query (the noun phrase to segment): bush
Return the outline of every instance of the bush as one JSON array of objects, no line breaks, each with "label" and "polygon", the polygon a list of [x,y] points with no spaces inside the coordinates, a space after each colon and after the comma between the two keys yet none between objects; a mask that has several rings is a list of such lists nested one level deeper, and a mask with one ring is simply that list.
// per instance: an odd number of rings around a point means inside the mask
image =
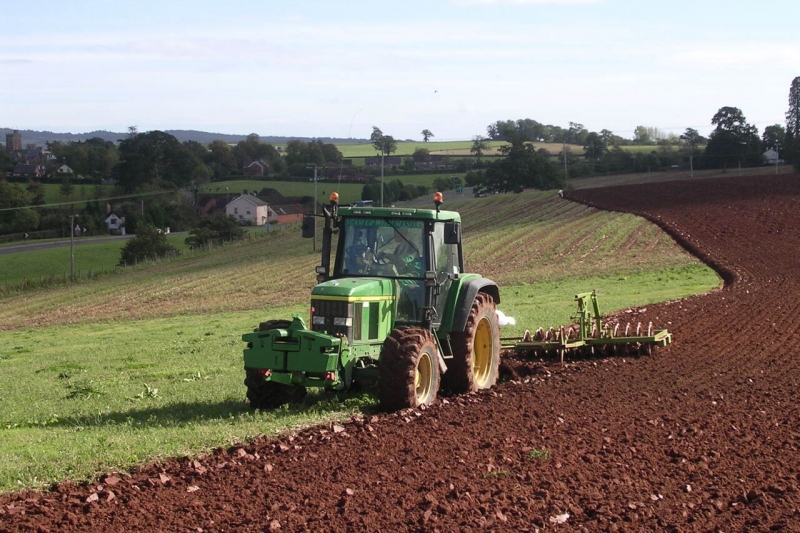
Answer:
[{"label": "bush", "polygon": [[245,233],[237,220],[232,216],[228,216],[224,213],[220,211],[207,218],[202,220],[198,226],[190,231],[190,235],[185,241],[191,248],[202,247],[211,244],[221,245],[223,243],[242,239]]},{"label": "bush", "polygon": [[148,259],[155,259],[178,253],[177,249],[167,242],[166,236],[162,231],[151,225],[143,225],[139,230],[135,237],[129,240],[123,248],[119,265],[131,264]]}]

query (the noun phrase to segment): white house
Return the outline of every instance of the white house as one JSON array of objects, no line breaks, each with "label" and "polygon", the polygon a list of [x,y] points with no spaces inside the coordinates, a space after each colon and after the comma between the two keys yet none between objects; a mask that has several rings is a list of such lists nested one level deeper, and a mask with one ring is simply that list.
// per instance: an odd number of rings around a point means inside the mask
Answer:
[{"label": "white house", "polygon": [[244,194],[236,198],[226,205],[226,214],[234,217],[238,220],[240,224],[261,225],[265,225],[267,221],[274,222],[277,220],[277,216],[267,203],[257,197],[248,194]]},{"label": "white house", "polygon": [[121,234],[121,227],[124,222],[122,218],[117,216],[117,215],[111,211],[105,219],[105,223],[109,232],[113,234]]},{"label": "white house", "polygon": [[766,164],[777,164],[779,156],[778,152],[771,148],[764,152],[762,156]]},{"label": "white house", "polygon": [[57,175],[69,175],[74,174],[74,172],[72,168],[65,164],[61,164],[56,171]]}]

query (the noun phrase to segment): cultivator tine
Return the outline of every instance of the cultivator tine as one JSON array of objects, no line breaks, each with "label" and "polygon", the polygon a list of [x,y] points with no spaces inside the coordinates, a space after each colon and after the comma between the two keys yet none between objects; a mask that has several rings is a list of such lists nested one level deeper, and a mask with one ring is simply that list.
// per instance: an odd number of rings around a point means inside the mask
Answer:
[{"label": "cultivator tine", "polygon": [[[618,356],[620,351],[619,344],[615,343],[611,343],[611,352],[613,356]],[[618,323],[614,325],[611,337],[614,339],[618,338],[620,331],[619,325]]]}]

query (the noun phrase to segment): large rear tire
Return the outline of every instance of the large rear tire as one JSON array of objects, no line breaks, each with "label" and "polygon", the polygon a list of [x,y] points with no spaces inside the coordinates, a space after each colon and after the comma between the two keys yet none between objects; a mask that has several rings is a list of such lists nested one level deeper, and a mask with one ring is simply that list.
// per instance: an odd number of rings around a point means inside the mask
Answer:
[{"label": "large rear tire", "polygon": [[288,403],[300,403],[306,396],[306,387],[289,385],[266,380],[256,369],[246,368],[246,376],[244,382],[247,388],[247,395],[251,408],[256,409],[272,409]]},{"label": "large rear tire", "polygon": [[412,328],[394,329],[384,342],[379,362],[379,399],[382,409],[390,412],[406,408],[414,408],[432,403],[436,400],[440,379],[439,359],[436,343],[432,333],[424,328]]},{"label": "large rear tire", "polygon": [[473,302],[464,332],[451,333],[451,344],[454,357],[448,361],[448,369],[442,377],[442,386],[450,392],[458,394],[490,388],[495,385],[499,374],[500,352],[500,334],[495,302],[489,294],[480,291]]}]

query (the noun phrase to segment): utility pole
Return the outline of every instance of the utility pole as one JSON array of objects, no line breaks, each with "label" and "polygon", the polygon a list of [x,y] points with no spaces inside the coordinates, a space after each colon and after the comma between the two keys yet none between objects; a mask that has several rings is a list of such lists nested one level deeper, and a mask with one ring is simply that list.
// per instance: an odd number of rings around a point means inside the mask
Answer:
[{"label": "utility pole", "polygon": [[75,232],[74,227],[74,220],[75,216],[73,213],[70,218],[70,277],[71,281],[74,281],[74,236]]},{"label": "utility pole", "polygon": [[690,160],[690,177],[694,178],[693,171],[693,154],[690,154],[689,158]]},{"label": "utility pole", "polygon": [[778,169],[779,153],[776,148],[775,167],[775,173],[777,176],[778,172]]},{"label": "utility pole", "polygon": [[318,197],[317,188],[317,165],[314,165],[313,169],[314,171],[314,213],[316,216],[317,212],[317,201]]},{"label": "utility pole", "polygon": [[381,156],[381,207],[384,207],[384,161],[385,151],[383,150],[382,149]]},{"label": "utility pole", "polygon": [[[309,166],[306,166],[307,169],[313,168],[314,174],[313,180],[314,184],[313,214],[317,216],[318,190],[317,186],[318,176],[318,165],[314,163],[313,167]],[[316,253],[316,232],[315,230],[313,239],[312,250]],[[316,217],[314,217],[314,223],[316,227]]]}]

